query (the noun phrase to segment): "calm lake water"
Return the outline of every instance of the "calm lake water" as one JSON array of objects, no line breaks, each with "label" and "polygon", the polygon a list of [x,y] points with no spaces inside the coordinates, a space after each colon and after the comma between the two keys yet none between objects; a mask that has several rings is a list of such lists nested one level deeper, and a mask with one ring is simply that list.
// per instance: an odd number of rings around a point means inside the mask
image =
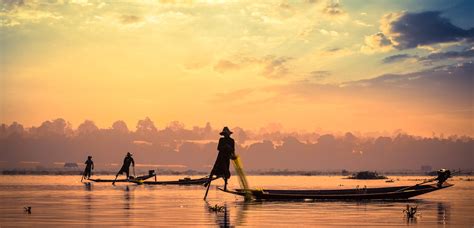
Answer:
[{"label": "calm lake water", "polygon": [[[449,182],[455,184],[453,187],[419,196],[410,201],[390,202],[351,202],[329,201],[277,202],[244,202],[242,198],[224,193],[216,189],[214,185],[223,185],[223,180],[215,181],[209,193],[207,202],[203,201],[204,187],[198,186],[151,186],[117,183],[115,187],[108,183],[95,183],[87,184],[81,183],[79,176],[0,176],[0,227],[20,226],[49,227],[77,226],[81,227],[126,226],[192,226],[198,227],[217,226],[283,226],[346,226],[350,225],[365,226],[449,226],[474,227],[474,181],[465,181],[466,177],[456,177]],[[383,180],[375,180],[365,181],[344,179],[339,176],[248,176],[250,186],[278,189],[331,189],[354,188],[358,185],[370,187],[405,185],[413,185],[419,182],[414,179],[423,179],[428,177],[391,177],[400,180],[393,183],[387,183]],[[418,205],[419,214],[415,220],[407,220],[402,212],[406,204]],[[208,207],[217,204],[226,208],[223,212],[211,212]],[[183,176],[158,176],[158,180],[177,180]],[[230,182],[230,188],[238,188],[238,180],[234,175]],[[32,206],[32,214],[24,212],[23,206]]]}]

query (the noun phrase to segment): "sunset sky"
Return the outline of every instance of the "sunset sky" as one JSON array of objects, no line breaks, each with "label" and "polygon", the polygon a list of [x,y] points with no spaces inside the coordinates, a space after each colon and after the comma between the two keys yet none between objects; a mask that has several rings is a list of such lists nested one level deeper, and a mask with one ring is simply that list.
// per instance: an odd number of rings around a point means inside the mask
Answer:
[{"label": "sunset sky", "polygon": [[315,0],[287,1],[208,1],[138,0],[134,1],[42,0],[0,0],[0,123],[19,122],[26,126],[39,125],[46,120],[64,118],[76,127],[86,119],[95,121],[99,127],[109,127],[115,120],[124,120],[132,129],[138,120],[149,116],[160,129],[176,119],[189,127],[210,122],[215,126],[227,125],[255,129],[269,125],[282,125],[286,130],[388,132],[400,129],[413,134],[429,136],[442,133],[474,136],[473,106],[474,38],[474,2],[453,0],[401,1],[385,0],[337,1]]}]

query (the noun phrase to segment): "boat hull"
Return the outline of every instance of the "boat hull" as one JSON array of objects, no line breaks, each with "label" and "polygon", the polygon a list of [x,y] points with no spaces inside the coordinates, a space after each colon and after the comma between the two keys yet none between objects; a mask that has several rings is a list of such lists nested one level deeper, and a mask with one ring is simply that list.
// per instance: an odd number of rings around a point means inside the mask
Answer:
[{"label": "boat hull", "polygon": [[151,178],[157,176],[155,175],[145,175],[143,176],[139,176],[133,179],[118,179],[114,181],[114,179],[94,179],[92,178],[87,180],[89,180],[95,182],[103,182],[107,183],[118,182],[130,182],[143,181]]},{"label": "boat hull", "polygon": [[404,186],[384,188],[353,189],[337,190],[258,190],[249,190],[250,192],[238,189],[234,191],[224,191],[233,194],[243,196],[250,193],[253,198],[257,200],[304,200],[308,199],[317,200],[402,200],[411,198],[420,195],[446,188],[450,187],[453,185],[447,184],[440,187],[434,185]]},{"label": "boat hull", "polygon": [[[192,179],[186,180],[188,179],[183,179],[175,181],[133,181],[136,182],[137,184],[156,185],[203,185],[210,180],[207,177],[206,178]],[[211,179],[213,180],[217,179],[215,178]]]}]

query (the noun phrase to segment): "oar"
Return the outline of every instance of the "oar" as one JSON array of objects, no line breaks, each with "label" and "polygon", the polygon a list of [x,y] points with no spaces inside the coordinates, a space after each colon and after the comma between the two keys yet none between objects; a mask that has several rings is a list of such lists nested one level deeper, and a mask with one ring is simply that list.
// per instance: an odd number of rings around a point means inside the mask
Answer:
[{"label": "oar", "polygon": [[118,174],[117,174],[113,182],[112,181],[112,185],[115,185],[116,179],[117,181]]},{"label": "oar", "polygon": [[[86,171],[86,170],[84,170],[82,174],[81,181],[82,184]],[[87,168],[87,167],[86,166],[86,168]]]},{"label": "oar", "polygon": [[204,200],[206,200],[208,193],[211,183],[212,179],[212,174],[211,176],[210,174],[209,179],[207,183],[208,185],[205,193]]},{"label": "oar", "polygon": [[135,168],[133,165],[133,171],[134,177],[136,177]]}]

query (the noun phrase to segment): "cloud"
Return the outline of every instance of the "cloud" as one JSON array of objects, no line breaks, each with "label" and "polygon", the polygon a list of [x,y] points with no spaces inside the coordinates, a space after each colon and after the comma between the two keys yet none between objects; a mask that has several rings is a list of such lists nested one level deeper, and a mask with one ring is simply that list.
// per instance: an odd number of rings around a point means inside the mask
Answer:
[{"label": "cloud", "polygon": [[230,70],[236,70],[240,68],[241,66],[228,60],[221,60],[214,66],[214,70],[219,72],[222,73],[223,73]]},{"label": "cloud", "polygon": [[328,15],[337,16],[345,14],[345,12],[342,8],[341,5],[338,0],[332,0],[328,1],[327,5],[323,8],[322,12]]},{"label": "cloud", "polygon": [[388,64],[403,61],[409,59],[415,58],[417,57],[412,55],[406,54],[399,54],[395,55],[392,55],[384,58],[382,61],[384,64]]},{"label": "cloud", "polygon": [[427,12],[413,13],[408,13],[404,12],[387,14],[382,17],[380,26],[381,32],[378,33],[365,38],[365,50],[380,51],[387,51],[389,46],[396,49],[401,50],[442,43],[453,42],[463,42],[461,41],[472,42],[474,39],[474,28],[468,29],[467,30],[456,26],[451,23],[450,20],[441,16],[441,12],[435,11],[425,11]]},{"label": "cloud", "polygon": [[365,37],[365,45],[361,47],[361,51],[364,53],[369,54],[376,52],[386,52],[392,50],[393,50],[392,41],[386,36],[381,32],[368,36]]},{"label": "cloud", "polygon": [[365,27],[371,27],[374,25],[366,23],[360,20],[354,20],[353,22],[357,25]]},{"label": "cloud", "polygon": [[332,72],[327,71],[323,71],[319,70],[317,71],[313,71],[309,73],[309,78],[315,80],[320,80],[324,79],[332,74],[330,73]]},{"label": "cloud", "polygon": [[25,24],[32,23],[37,23],[45,21],[51,23],[55,21],[63,18],[63,16],[44,7],[43,5],[48,5],[46,4],[42,4],[39,2],[33,1],[11,0],[0,0],[1,5],[0,12],[0,27],[13,27]]},{"label": "cloud", "polygon": [[445,99],[451,97],[457,97],[451,101],[456,103],[456,100],[469,100],[472,94],[470,86],[474,77],[472,73],[474,70],[474,63],[468,62],[450,65],[440,66],[421,71],[405,74],[392,74],[382,75],[371,79],[355,81],[342,84],[345,88],[366,88],[381,89],[390,92],[385,89],[397,90],[397,94],[402,95],[408,95],[404,92],[410,91],[413,96],[413,100],[417,97],[424,96],[427,100],[430,99],[435,102],[439,99]]},{"label": "cloud", "polygon": [[133,15],[121,15],[120,18],[120,22],[123,24],[135,24],[140,22],[144,20],[140,17]]},{"label": "cloud", "polygon": [[264,68],[262,72],[262,75],[268,78],[275,78],[273,79],[281,78],[290,72],[286,64],[292,58],[286,57],[282,57],[268,56],[263,59],[264,64]]},{"label": "cloud", "polygon": [[312,82],[308,80],[275,87],[267,90],[274,91],[278,99],[281,101],[286,98],[290,99],[296,98],[310,101],[321,100],[336,100],[342,104],[347,103],[347,99],[355,102],[358,99],[364,102],[380,102],[384,104],[398,104],[408,108],[419,109],[423,109],[430,115],[437,113],[444,115],[452,115],[456,113],[465,117],[472,114],[472,83],[474,79],[474,63],[470,62],[452,64],[439,67],[434,67],[426,70],[403,74],[388,74],[365,80],[352,81],[336,84],[323,84]]},{"label": "cloud", "polygon": [[453,51],[434,53],[430,54],[426,56],[422,57],[419,58],[420,61],[439,61],[449,59],[463,59],[474,58],[474,49],[466,49],[468,50],[458,51]]},{"label": "cloud", "polygon": [[3,10],[7,10],[8,11],[15,8],[25,6],[25,1],[23,0],[2,0],[0,1]]},{"label": "cloud", "polygon": [[[459,41],[466,39],[471,40],[474,38],[474,29],[465,30],[454,25],[446,18],[441,17],[439,12],[432,12],[415,13],[406,13],[398,17],[393,17],[387,16],[386,24],[381,26],[385,27],[384,32],[390,36],[395,48],[400,49],[398,50],[413,48],[423,45],[427,45],[439,43]],[[390,18],[394,18],[394,20],[390,20]]]},{"label": "cloud", "polygon": [[428,64],[433,62],[447,60],[451,59],[464,60],[472,58],[474,58],[474,49],[465,49],[467,50],[457,51],[452,51],[432,53],[428,55],[424,56],[412,55],[406,54],[402,54],[392,55],[384,58],[382,61],[385,64],[389,64],[404,61],[410,59],[416,60],[416,61],[424,63],[429,63]]},{"label": "cloud", "polygon": [[318,30],[320,31],[320,33],[324,35],[337,36],[339,35],[339,33],[335,31],[330,31],[323,29]]},{"label": "cloud", "polygon": [[233,60],[229,60],[223,59],[218,61],[214,66],[214,70],[221,73],[238,70],[244,68],[253,66],[257,66],[261,69],[260,74],[265,77],[275,79],[281,78],[287,75],[290,71],[287,65],[288,61],[292,59],[292,58],[284,56],[278,57],[273,55],[269,55],[264,57],[259,58],[245,57],[238,57]]}]

